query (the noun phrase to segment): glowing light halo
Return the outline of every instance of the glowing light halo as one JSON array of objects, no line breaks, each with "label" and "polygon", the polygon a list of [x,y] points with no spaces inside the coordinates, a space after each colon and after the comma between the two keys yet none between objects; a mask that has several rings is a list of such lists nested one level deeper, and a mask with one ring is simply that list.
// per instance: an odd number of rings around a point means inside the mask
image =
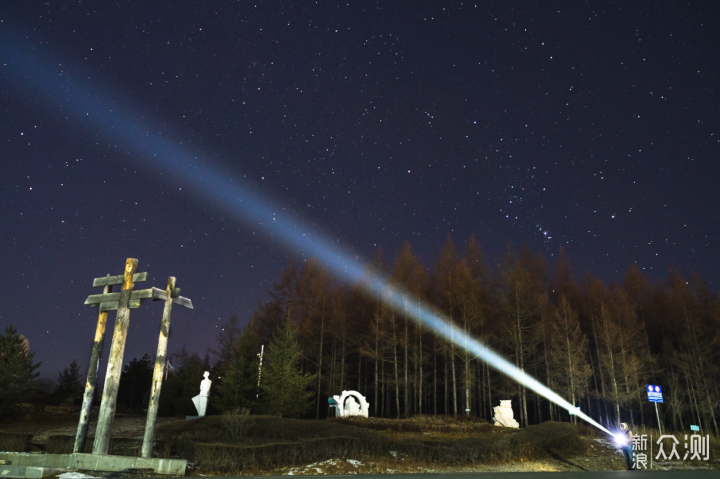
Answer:
[{"label": "glowing light halo", "polygon": [[[182,178],[182,185],[235,217],[261,226],[260,231],[294,250],[322,259],[336,277],[361,285],[367,292],[377,296],[399,310],[403,310],[404,300],[413,296],[393,286],[383,278],[366,270],[361,264],[336,245],[324,239],[308,226],[283,213],[284,207],[270,208],[274,201],[264,197],[244,181],[236,181],[230,173],[197,157],[178,147],[179,142],[159,137],[162,133],[150,134],[159,129],[150,123],[139,120],[144,115],[133,115],[115,106],[111,108],[102,103],[107,96],[88,85],[81,85],[70,79],[66,72],[62,78],[57,72],[45,66],[50,62],[35,61],[25,68],[11,59],[6,62],[6,71],[24,81],[21,88],[36,92],[39,88],[64,111],[75,116],[88,127],[139,154],[140,158],[131,159],[142,166],[151,168],[158,174]],[[542,396],[611,435],[610,431],[584,413],[575,409],[568,401],[514,365],[479,341],[466,335],[442,314],[430,306],[414,301],[418,305],[411,316],[436,334],[467,349],[495,369]],[[9,49],[7,41],[2,43],[0,50],[2,57],[22,55]],[[38,55],[38,51],[26,52],[26,60]]]}]

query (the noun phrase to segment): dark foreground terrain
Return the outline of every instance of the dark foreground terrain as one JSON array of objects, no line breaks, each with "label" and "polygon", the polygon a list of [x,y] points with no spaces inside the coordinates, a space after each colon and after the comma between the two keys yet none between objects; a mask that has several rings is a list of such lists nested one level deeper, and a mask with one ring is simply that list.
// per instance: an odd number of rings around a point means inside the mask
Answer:
[{"label": "dark foreground terrain", "polygon": [[[227,415],[191,420],[180,418],[162,418],[156,429],[155,456],[187,458],[189,463],[187,476],[240,475],[393,474],[416,473],[457,474],[461,477],[474,477],[478,473],[623,471],[626,466],[620,452],[607,438],[590,429],[559,422],[548,422],[520,430],[492,426],[477,418],[432,416],[397,420],[366,418],[338,419],[327,421],[301,420],[262,416]],[[0,425],[0,450],[19,450],[52,453],[71,453],[78,417],[37,413],[10,424]],[[118,415],[114,423],[111,447],[113,454],[138,455],[142,440],[145,418],[137,415]],[[678,470],[697,472],[720,467],[718,452],[714,451],[709,462],[653,463],[654,471],[675,470],[674,474],[661,476],[675,479]],[[710,470],[714,477],[718,477],[718,470]],[[561,474],[563,478],[572,479],[570,474]]]}]

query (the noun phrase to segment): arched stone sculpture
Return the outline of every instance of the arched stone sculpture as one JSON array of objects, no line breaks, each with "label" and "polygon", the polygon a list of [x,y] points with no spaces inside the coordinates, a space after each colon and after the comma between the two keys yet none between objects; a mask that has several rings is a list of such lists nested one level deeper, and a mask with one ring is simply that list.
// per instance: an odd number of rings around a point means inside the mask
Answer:
[{"label": "arched stone sculpture", "polygon": [[192,400],[198,412],[198,417],[204,417],[206,412],[208,399],[209,394],[212,382],[209,378],[209,372],[205,370],[204,375],[204,379],[201,383],[200,390],[200,394],[192,398]]},{"label": "arched stone sculpture", "polygon": [[356,391],[342,391],[342,394],[333,396],[333,398],[337,403],[337,417],[359,416],[368,417],[369,405],[365,397]]},{"label": "arched stone sculpture", "polygon": [[511,404],[511,400],[500,400],[500,406],[493,407],[494,413],[494,425],[515,428],[519,428],[519,423],[515,420]]}]

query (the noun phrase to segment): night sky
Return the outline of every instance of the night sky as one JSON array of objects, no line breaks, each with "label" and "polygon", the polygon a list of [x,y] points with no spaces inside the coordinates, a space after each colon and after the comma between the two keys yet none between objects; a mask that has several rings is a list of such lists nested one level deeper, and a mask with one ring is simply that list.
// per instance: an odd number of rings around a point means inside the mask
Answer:
[{"label": "night sky", "polygon": [[[95,277],[122,273],[126,257],[139,258],[139,271],[148,271],[150,279],[135,288],[164,287],[170,274],[195,305],[194,311],[174,309],[170,351],[186,346],[202,354],[213,345],[220,325],[234,313],[245,323],[290,259],[300,264],[330,244],[364,264],[380,246],[391,259],[407,239],[426,265],[432,266],[449,232],[460,247],[474,231],[493,265],[508,244],[543,252],[552,264],[562,244],[579,275],[587,270],[606,281],[619,280],[634,261],[653,279],[663,279],[671,267],[700,273],[716,292],[720,281],[718,248],[720,191],[719,18],[716,2],[438,2],[283,2],[279,1],[71,2],[2,2],[0,17],[0,328],[12,323],[29,339],[44,376],[53,378],[76,357],[85,372],[98,311],[83,305]],[[155,354],[162,304],[147,302],[132,313],[125,359]]]}]

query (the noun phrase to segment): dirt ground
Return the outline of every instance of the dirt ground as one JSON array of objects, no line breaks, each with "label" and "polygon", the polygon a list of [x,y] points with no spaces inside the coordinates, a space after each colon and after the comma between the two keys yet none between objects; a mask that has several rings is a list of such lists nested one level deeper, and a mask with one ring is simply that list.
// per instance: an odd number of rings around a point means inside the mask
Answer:
[{"label": "dirt ground", "polygon": [[[31,443],[31,449],[41,451],[49,436],[58,435],[75,436],[77,431],[79,416],[75,414],[69,415],[39,412],[29,414],[10,424],[0,424],[0,432],[34,434]],[[113,422],[112,436],[129,438],[142,439],[144,434],[145,416],[117,414]],[[97,414],[92,414],[89,428],[89,435],[93,435],[97,425]],[[160,417],[157,424],[173,421],[180,418],[168,417]]]},{"label": "dirt ground", "polygon": [[[625,464],[621,452],[607,439],[582,436],[580,444],[571,451],[547,451],[547,457],[526,461],[522,460],[498,465],[478,465],[457,467],[450,464],[425,463],[422,459],[409,457],[395,451],[389,451],[389,457],[378,460],[366,460],[351,458],[333,459],[301,466],[287,467],[270,470],[245,471],[246,474],[311,475],[334,474],[433,472],[506,472],[547,471],[600,471],[625,469]],[[33,413],[11,424],[0,424],[0,432],[21,433],[33,434],[30,450],[41,453],[49,435],[65,435],[74,436],[77,428],[77,415],[61,415],[42,413]],[[113,424],[113,437],[120,437],[142,439],[145,425],[145,417],[137,415],[117,415]],[[681,468],[720,468],[720,464],[704,463],[699,464],[671,465],[656,464],[654,469]],[[423,435],[428,439],[443,440],[443,433],[423,432],[392,433],[406,436]],[[186,474],[194,476],[215,475],[215,471],[196,468],[190,463]],[[158,423],[167,423],[185,418],[158,418]],[[96,424],[96,418],[92,418],[90,428],[91,434]]]}]

